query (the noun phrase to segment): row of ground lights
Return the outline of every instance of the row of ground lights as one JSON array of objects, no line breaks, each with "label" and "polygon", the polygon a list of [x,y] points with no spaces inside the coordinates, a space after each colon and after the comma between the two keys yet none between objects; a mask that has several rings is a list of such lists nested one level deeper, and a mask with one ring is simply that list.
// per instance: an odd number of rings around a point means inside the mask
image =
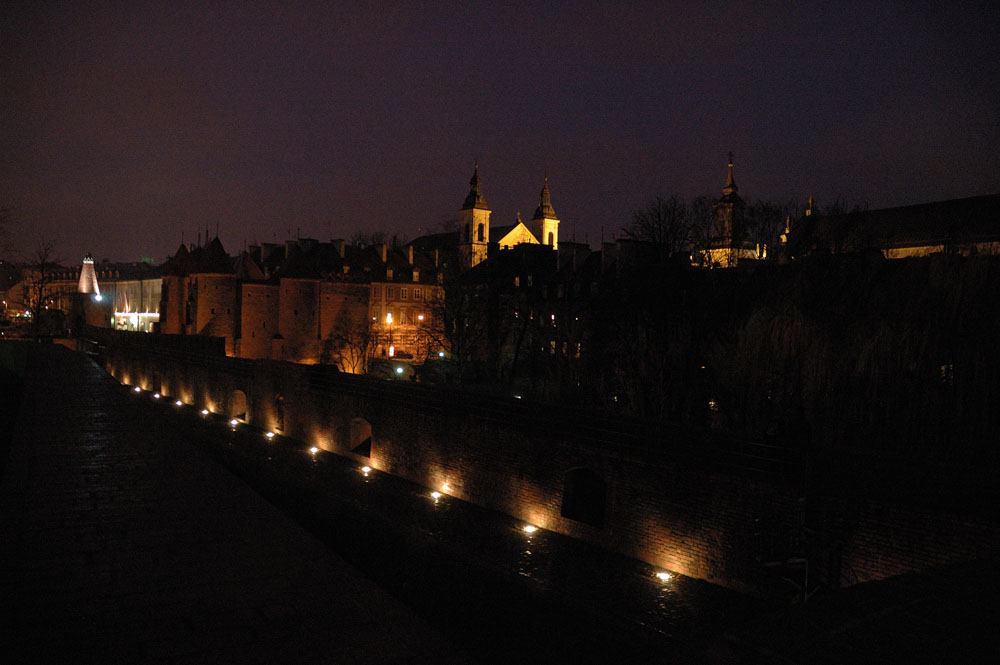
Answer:
[{"label": "row of ground lights", "polygon": [[[441,485],[441,491],[434,491],[430,492],[430,496],[436,505],[442,497],[451,492],[450,484],[446,482]],[[657,571],[654,577],[663,582],[669,582],[672,578],[672,573],[665,571]],[[538,531],[538,527],[532,524],[524,524],[522,530],[529,538]],[[317,446],[312,446],[307,450],[315,460],[320,450]],[[369,466],[365,465],[360,468],[361,472],[367,478],[373,469]],[[234,418],[229,421],[230,426],[235,429],[240,423],[239,419]],[[267,431],[264,436],[269,440],[273,440],[276,434],[272,431]],[[201,409],[201,415],[206,416],[212,413],[207,409]],[[184,405],[184,401],[178,400],[174,404],[179,407]],[[133,391],[140,394],[142,391],[140,387],[136,386]],[[159,392],[152,395],[156,399],[160,398]]]}]

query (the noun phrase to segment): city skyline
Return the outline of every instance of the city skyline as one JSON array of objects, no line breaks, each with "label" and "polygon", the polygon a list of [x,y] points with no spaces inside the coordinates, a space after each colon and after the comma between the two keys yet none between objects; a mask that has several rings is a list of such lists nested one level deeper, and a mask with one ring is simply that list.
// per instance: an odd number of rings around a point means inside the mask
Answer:
[{"label": "city skyline", "polygon": [[12,249],[27,254],[41,237],[55,241],[58,259],[73,265],[90,250],[98,260],[131,261],[151,255],[157,263],[208,229],[235,252],[245,243],[280,242],[299,236],[326,240],[378,229],[415,238],[456,218],[477,160],[494,225],[512,224],[516,213],[531,215],[546,174],[564,239],[592,243],[614,238],[633,212],[658,195],[720,195],[728,153],[735,152],[736,180],[744,198],[855,203],[886,207],[996,193],[1000,167],[997,104],[1000,99],[1000,66],[992,51],[999,13],[983,2],[942,7],[892,3],[769,3],[759,8],[634,3],[623,9],[580,3],[514,8],[374,3],[348,7],[137,3],[100,7],[9,6],[3,10],[3,107],[0,205],[17,213]]}]

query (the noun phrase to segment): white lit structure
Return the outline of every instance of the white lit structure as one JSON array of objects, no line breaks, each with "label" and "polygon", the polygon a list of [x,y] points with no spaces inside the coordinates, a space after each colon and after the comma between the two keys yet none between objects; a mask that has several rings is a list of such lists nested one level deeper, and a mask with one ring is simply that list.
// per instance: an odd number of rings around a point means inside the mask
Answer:
[{"label": "white lit structure", "polygon": [[101,296],[96,273],[92,256],[88,253],[82,263],[77,292],[84,294],[92,294],[95,300],[100,300]]}]

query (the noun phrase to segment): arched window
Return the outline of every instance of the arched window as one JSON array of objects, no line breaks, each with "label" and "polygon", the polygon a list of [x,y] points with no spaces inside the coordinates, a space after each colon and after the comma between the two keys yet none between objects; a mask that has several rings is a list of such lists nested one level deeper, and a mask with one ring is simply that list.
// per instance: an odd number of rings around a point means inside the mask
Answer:
[{"label": "arched window", "polygon": [[554,233],[549,231],[547,244],[550,246],[554,246]]},{"label": "arched window", "polygon": [[561,515],[568,518],[595,526],[602,526],[605,518],[606,490],[606,485],[601,477],[595,472],[586,468],[576,468],[567,472],[564,479],[563,499],[561,509]]}]

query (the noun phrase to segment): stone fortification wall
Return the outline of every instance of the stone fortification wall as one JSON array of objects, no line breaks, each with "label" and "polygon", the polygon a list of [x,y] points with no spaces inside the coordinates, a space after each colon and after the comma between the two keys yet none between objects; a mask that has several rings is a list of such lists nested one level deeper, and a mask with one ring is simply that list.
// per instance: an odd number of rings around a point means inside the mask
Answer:
[{"label": "stone fortification wall", "polygon": [[[152,353],[122,347],[106,351],[105,364],[115,378],[229,415],[241,416],[251,424],[284,434],[439,491],[676,572],[745,590],[765,590],[773,580],[768,562],[793,556],[807,517],[797,480],[800,471],[794,451],[762,448],[753,443],[712,438],[699,433],[657,425],[605,420],[593,415],[522,403],[339,374],[326,367],[227,358],[191,359],[182,354]],[[921,510],[883,508],[866,503],[853,512],[852,528],[840,531],[834,569],[818,572],[832,560],[829,551],[818,552],[813,577],[835,584],[878,578],[988,554],[998,541],[997,529],[985,533],[983,520],[921,519]],[[950,549],[935,536],[941,528],[961,547]]]}]

